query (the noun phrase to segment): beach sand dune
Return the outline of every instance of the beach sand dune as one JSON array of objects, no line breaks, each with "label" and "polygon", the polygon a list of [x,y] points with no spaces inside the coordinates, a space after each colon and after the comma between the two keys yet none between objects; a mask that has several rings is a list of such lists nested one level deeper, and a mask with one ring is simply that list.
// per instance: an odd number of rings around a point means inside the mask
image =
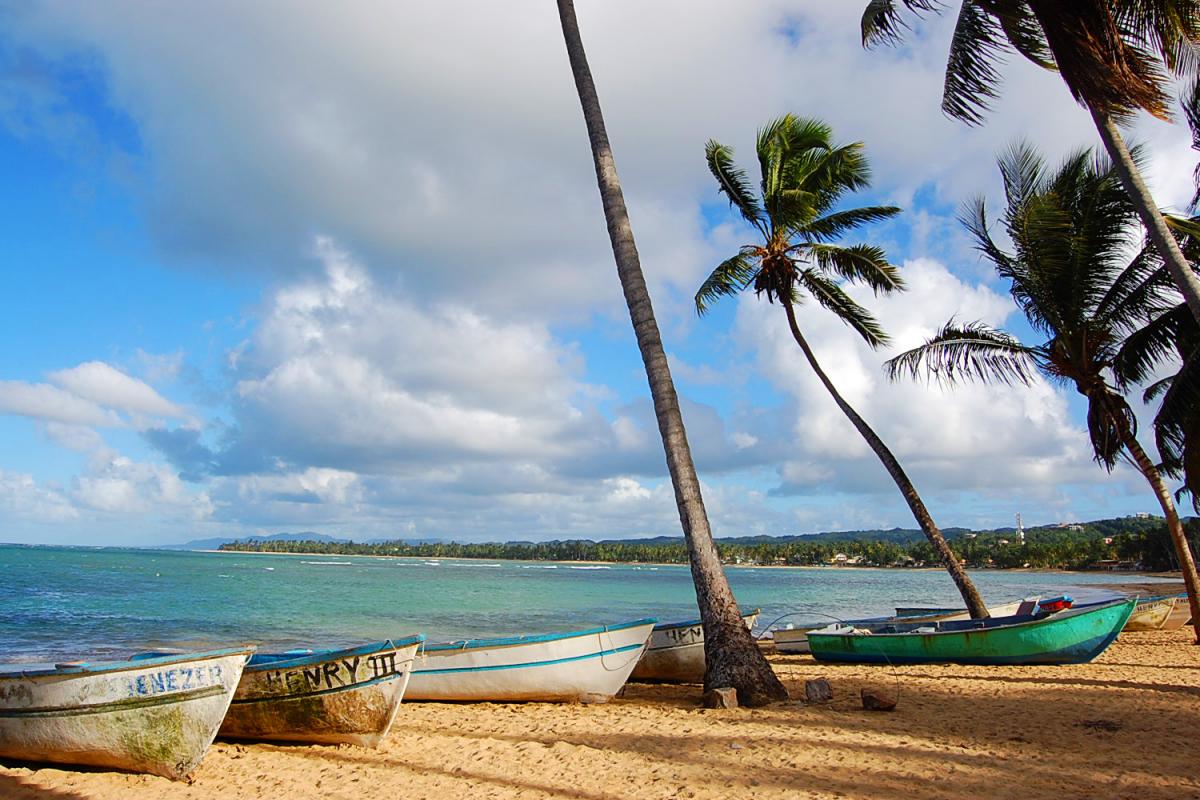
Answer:
[{"label": "beach sand dune", "polygon": [[[586,800],[629,798],[874,798],[904,800],[919,798],[1136,798],[1140,800],[1200,798],[1200,651],[1185,632],[1124,634],[1096,663],[1061,667],[1002,667],[916,666],[889,668],[819,665],[806,656],[771,656],[794,697],[802,697],[804,680],[823,676],[834,686],[834,702],[817,707],[791,702],[753,711],[698,709],[699,687],[630,686],[621,698],[600,706],[406,704],[382,749],[216,743],[188,785],[153,777],[0,763],[0,797],[10,800],[81,800],[86,797],[149,800],[425,798],[576,798]],[[864,685],[900,693],[895,713],[864,712],[858,697]]]}]

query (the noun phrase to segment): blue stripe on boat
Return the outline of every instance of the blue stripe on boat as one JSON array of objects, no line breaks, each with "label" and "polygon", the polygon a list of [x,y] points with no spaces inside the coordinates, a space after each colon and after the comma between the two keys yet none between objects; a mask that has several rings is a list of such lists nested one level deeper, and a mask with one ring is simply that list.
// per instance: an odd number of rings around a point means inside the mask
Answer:
[{"label": "blue stripe on boat", "polygon": [[32,677],[54,675],[94,674],[167,665],[181,662],[209,660],[239,654],[249,655],[254,650],[251,646],[208,651],[170,654],[139,659],[136,658],[124,661],[91,663],[85,662],[60,667],[56,666],[37,667],[25,670],[19,665],[5,665],[6,669],[0,671],[0,678],[11,677]]},{"label": "blue stripe on boat", "polygon": [[[654,626],[653,630],[658,631],[676,628],[694,627],[702,624],[702,619],[695,619],[678,622],[659,623]],[[752,616],[757,616],[761,614],[761,609],[757,608],[752,611],[740,614],[743,619]]]},{"label": "blue stripe on boat", "polygon": [[578,631],[540,635],[487,639],[473,639],[442,643],[425,644],[423,648],[426,652],[445,650],[460,650],[499,646],[518,645],[561,640],[588,635],[612,632],[645,625],[652,625],[659,621],[655,618],[647,618],[629,622]]},{"label": "blue stripe on boat", "polygon": [[417,634],[403,639],[381,641],[342,650],[323,650],[300,653],[282,653],[274,654],[266,653],[254,655],[246,667],[247,672],[288,667],[295,667],[328,661],[340,658],[366,655],[385,649],[396,649],[424,642],[424,634]]},{"label": "blue stripe on boat", "polygon": [[414,669],[412,674],[417,675],[447,674],[480,671],[487,671],[539,667],[591,659],[630,651],[642,648],[645,643],[638,643],[610,650],[604,650],[594,653],[549,660],[500,665],[491,665],[468,667],[436,669]]}]

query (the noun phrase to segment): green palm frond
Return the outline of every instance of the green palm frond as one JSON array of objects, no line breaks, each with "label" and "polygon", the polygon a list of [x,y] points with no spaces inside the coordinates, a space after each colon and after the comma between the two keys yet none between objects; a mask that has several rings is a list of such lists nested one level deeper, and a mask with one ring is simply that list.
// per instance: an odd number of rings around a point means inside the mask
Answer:
[{"label": "green palm frond", "polygon": [[1040,23],[1026,4],[1021,3],[992,4],[991,9],[1010,46],[1025,58],[1044,69],[1053,70],[1057,69]]},{"label": "green palm frond", "polygon": [[889,338],[875,318],[864,308],[847,295],[838,284],[813,269],[807,269],[800,273],[798,279],[803,288],[823,307],[837,315],[842,321],[858,333],[871,348],[875,349],[888,343]]},{"label": "green palm frond", "polygon": [[890,379],[895,380],[904,374],[915,379],[923,374],[941,383],[952,385],[967,381],[1005,384],[1031,384],[1038,369],[1040,350],[1020,343],[1014,336],[980,322],[958,324],[952,319],[922,345],[904,352],[885,362],[885,368]]},{"label": "green palm frond", "polygon": [[706,158],[710,171],[717,180],[720,192],[725,194],[732,206],[737,208],[741,216],[765,234],[765,229],[762,218],[763,212],[753,192],[749,179],[744,171],[733,166],[733,149],[710,139],[705,148]]},{"label": "green palm frond", "polygon": [[895,206],[871,206],[851,209],[834,212],[810,221],[804,227],[804,234],[813,241],[822,242],[829,242],[862,225],[888,219],[900,213],[901,209]]},{"label": "green palm frond", "polygon": [[904,285],[898,269],[887,261],[884,251],[876,246],[861,244],[846,246],[827,244],[811,244],[803,246],[822,271],[836,275],[848,281],[866,284],[878,295],[903,290]]},{"label": "green palm frond", "polygon": [[996,64],[1007,48],[1007,40],[999,23],[977,0],[963,0],[951,43],[945,76],[942,109],[944,113],[972,125],[980,124],[997,96],[1000,77]]},{"label": "green palm frond", "polygon": [[697,314],[702,315],[710,308],[712,304],[723,297],[736,295],[752,282],[758,271],[744,250],[752,248],[743,248],[743,252],[726,260],[717,266],[703,283],[694,298]]},{"label": "green palm frond", "polygon": [[861,33],[863,46],[871,47],[877,44],[894,44],[900,41],[908,27],[902,17],[901,3],[910,13],[919,14],[940,10],[941,4],[934,0],[870,0],[863,14],[861,22]]},{"label": "green palm frond", "polygon": [[1186,491],[1191,493],[1194,510],[1200,512],[1200,348],[1194,347],[1176,375],[1158,382],[1146,390],[1145,401],[1149,402],[1157,396],[1161,396],[1162,400],[1155,422],[1156,444],[1163,459],[1164,470],[1173,476],[1183,476]]},{"label": "green palm frond", "polygon": [[1113,360],[1112,369],[1119,386],[1126,388],[1143,382],[1152,377],[1163,362],[1177,356],[1179,343],[1185,330],[1196,325],[1195,320],[1186,305],[1181,304],[1159,315],[1126,337]]}]

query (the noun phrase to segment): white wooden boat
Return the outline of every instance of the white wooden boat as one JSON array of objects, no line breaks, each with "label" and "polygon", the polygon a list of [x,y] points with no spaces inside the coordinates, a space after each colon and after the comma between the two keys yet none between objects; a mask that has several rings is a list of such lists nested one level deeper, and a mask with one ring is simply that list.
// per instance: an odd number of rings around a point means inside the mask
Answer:
[{"label": "white wooden boat", "polygon": [[0,757],[31,761],[86,765],[154,774],[182,780],[199,764],[217,732],[252,648],[239,648],[111,662],[29,665],[0,665]]},{"label": "white wooden boat", "polygon": [[[827,627],[830,623],[830,619],[822,622],[810,623],[803,623],[775,629],[771,633],[777,650],[782,653],[795,654],[803,654],[812,653],[808,640],[808,632]],[[970,619],[970,613],[962,609],[929,609],[927,614],[920,613],[919,609],[907,608],[905,613],[894,616],[845,621],[845,625],[878,623],[891,621],[910,622],[956,621]],[[1030,607],[1036,604],[1037,598],[1028,599],[1004,604],[988,608],[992,617],[1011,616],[1021,613],[1029,613],[1022,610],[1023,605]]]},{"label": "white wooden boat", "polygon": [[1192,617],[1189,603],[1186,595],[1174,596],[1175,606],[1160,629],[1169,632],[1178,630],[1190,622]]},{"label": "white wooden boat", "polygon": [[408,684],[416,651],[425,638],[418,635],[398,640],[379,642],[341,650],[304,650],[273,654],[255,654],[246,666],[220,731],[222,738],[335,744],[346,743],[369,747],[378,747],[394,720]]},{"label": "white wooden boat", "polygon": [[410,701],[517,702],[523,701],[578,702],[606,702],[621,689],[641,655],[656,619],[641,620],[566,633],[491,639],[480,639],[424,645],[418,653],[405,697]]},{"label": "white wooden boat", "polygon": [[1137,603],[1136,607],[1123,628],[1126,631],[1151,631],[1163,629],[1165,624],[1173,613],[1177,604],[1177,597],[1165,597],[1163,598],[1150,598]]},{"label": "white wooden boat", "polygon": [[[682,683],[703,683],[705,670],[704,635],[701,619],[674,623],[661,623],[654,626],[646,648],[631,674],[629,679],[636,681]],[[748,630],[753,628],[762,609],[757,609],[742,616]]]}]

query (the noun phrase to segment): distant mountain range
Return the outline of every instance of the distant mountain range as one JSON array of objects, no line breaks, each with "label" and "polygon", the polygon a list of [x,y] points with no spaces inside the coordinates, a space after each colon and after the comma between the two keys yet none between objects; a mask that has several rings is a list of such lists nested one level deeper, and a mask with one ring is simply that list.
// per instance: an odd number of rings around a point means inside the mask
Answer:
[{"label": "distant mountain range", "polygon": [[[773,536],[766,535],[717,537],[721,543],[734,545],[781,544],[798,541],[809,542],[840,542],[867,541],[884,542],[904,545],[924,539],[923,534],[919,529],[890,528],[885,529],[846,531],[829,531],[816,533]],[[449,543],[455,540],[447,538],[378,538],[359,540],[307,531],[294,533],[278,533],[264,536],[224,537],[192,540],[183,544],[161,545],[156,549],[185,550],[216,550],[223,544],[238,542],[311,541],[331,543],[355,541],[360,544],[373,544],[397,542],[410,545]],[[1113,528],[1122,528],[1130,523],[1130,518],[1115,518],[1073,524],[1074,528],[1086,528],[1091,535],[1112,535]],[[664,545],[682,541],[682,536],[660,536],[647,538],[598,540],[597,544]],[[971,534],[988,533],[1001,535],[1015,533],[1015,527],[1004,527],[977,531],[960,526],[941,529],[948,540]],[[1030,526],[1026,528],[1026,532],[1064,528],[1066,524]],[[503,544],[532,546],[539,543],[530,541],[510,541]],[[551,540],[542,544],[555,544],[573,540]],[[1162,521],[1152,517],[1138,522]]]}]

